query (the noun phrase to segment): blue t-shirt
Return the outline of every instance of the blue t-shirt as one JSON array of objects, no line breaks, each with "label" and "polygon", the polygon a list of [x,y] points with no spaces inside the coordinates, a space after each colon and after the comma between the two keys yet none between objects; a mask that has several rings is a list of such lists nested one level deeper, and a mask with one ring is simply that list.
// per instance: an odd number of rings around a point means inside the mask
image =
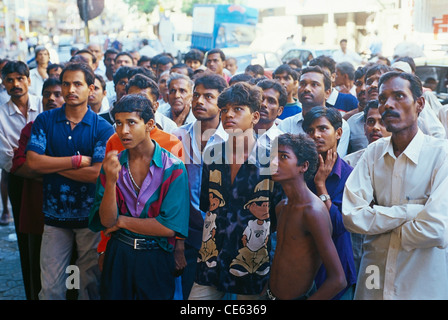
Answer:
[{"label": "blue t-shirt", "polygon": [[295,100],[295,102],[286,104],[281,115],[277,117],[280,119],[283,120],[287,118],[295,115],[301,112],[302,110],[301,106],[297,99],[293,99]]},{"label": "blue t-shirt", "polygon": [[[83,155],[92,157],[92,164],[102,162],[105,156],[106,142],[114,132],[113,127],[89,108],[81,122],[72,130],[70,124],[65,115],[65,104],[60,108],[51,110],[41,113],[36,119],[32,127],[31,137],[26,150],[30,150],[42,155],[47,155],[53,157],[63,157],[77,155]],[[88,220],[90,209],[93,204],[95,195],[95,184],[75,181],[67,178],[57,173],[43,175],[43,194],[44,198],[43,209],[46,224],[53,226],[67,228],[84,228],[88,226]]]},{"label": "blue t-shirt", "polygon": [[330,105],[328,102],[326,103],[327,107],[334,107],[339,110],[342,111],[347,112],[357,108],[358,106],[358,101],[356,97],[351,94],[343,93],[339,92],[336,100],[334,105]]}]

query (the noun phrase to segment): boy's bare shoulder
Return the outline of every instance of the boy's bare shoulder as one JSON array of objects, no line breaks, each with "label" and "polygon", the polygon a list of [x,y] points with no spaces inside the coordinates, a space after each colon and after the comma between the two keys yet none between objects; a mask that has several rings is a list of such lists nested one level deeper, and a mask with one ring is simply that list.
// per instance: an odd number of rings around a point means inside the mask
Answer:
[{"label": "boy's bare shoulder", "polygon": [[303,215],[306,217],[313,218],[328,217],[329,215],[328,210],[324,203],[316,196],[314,196],[310,198],[303,210]]}]

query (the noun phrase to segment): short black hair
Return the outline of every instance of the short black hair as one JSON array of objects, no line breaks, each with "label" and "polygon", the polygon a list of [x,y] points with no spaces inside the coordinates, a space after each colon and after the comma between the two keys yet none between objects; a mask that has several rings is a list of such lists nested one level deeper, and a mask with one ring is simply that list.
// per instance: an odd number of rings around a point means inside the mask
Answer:
[{"label": "short black hair", "polygon": [[348,76],[349,80],[354,80],[355,70],[353,64],[349,63],[351,62],[344,61],[337,64],[336,65],[336,70],[338,70],[341,74],[345,75],[346,74]]},{"label": "short black hair", "polygon": [[63,77],[66,71],[80,71],[84,73],[85,79],[86,82],[88,86],[94,84],[95,79],[95,75],[91,67],[88,65],[84,63],[74,62],[70,62],[65,65],[65,66],[60,75],[60,81],[63,82]]},{"label": "short black hair", "polygon": [[331,74],[335,73],[336,71],[336,62],[332,57],[324,55],[321,55],[313,59],[309,62],[309,66],[320,66],[320,67],[329,69]]},{"label": "short black hair", "polygon": [[63,69],[64,67],[64,65],[62,64],[52,63],[54,64],[48,64],[47,69],[46,69],[48,74],[50,73],[48,72],[54,69],[60,68]]},{"label": "short black hair", "polygon": [[380,88],[382,84],[392,78],[398,77],[403,79],[409,81],[410,85],[410,89],[412,93],[414,101],[415,101],[420,97],[422,96],[423,92],[422,83],[419,77],[413,74],[408,73],[404,72],[392,71],[384,74],[380,77],[378,85],[378,88]]},{"label": "short black hair", "polygon": [[257,64],[250,64],[252,65],[248,65],[245,69],[245,72],[252,72],[256,75],[264,76],[264,69],[261,65]]},{"label": "short black hair", "polygon": [[324,87],[325,91],[331,89],[331,84],[332,86],[331,79],[331,78],[327,71],[326,71],[319,66],[320,65],[316,65],[314,66],[309,66],[302,69],[301,76],[302,76],[307,73],[313,72],[322,74],[323,75],[324,83]]},{"label": "short black hair", "polygon": [[102,76],[97,74],[95,74],[95,79],[96,79],[100,82],[102,89],[103,93],[106,89],[106,83]]},{"label": "short black hair", "polygon": [[278,136],[277,140],[278,146],[286,146],[290,148],[294,153],[298,161],[297,166],[302,165],[306,162],[308,162],[308,168],[304,175],[304,179],[307,181],[311,181],[314,177],[317,170],[319,161],[317,148],[315,143],[310,137],[303,133],[297,134],[285,133]]},{"label": "short black hair", "polygon": [[201,85],[206,89],[214,89],[219,90],[217,91],[221,93],[228,87],[228,84],[226,80],[221,76],[214,73],[203,73],[196,78],[194,87],[198,87],[196,86]]},{"label": "short black hair", "polygon": [[363,115],[364,121],[365,123],[367,121],[368,113],[371,109],[378,109],[379,104],[377,99],[373,100],[368,101],[363,111]]},{"label": "short black hair", "polygon": [[244,82],[239,82],[227,88],[219,95],[218,100],[218,106],[220,109],[228,105],[244,106],[248,106],[252,113],[260,110],[261,105],[262,101],[262,92],[261,88]]},{"label": "short black hair", "polygon": [[377,73],[381,73],[382,74],[392,71],[394,71],[394,69],[386,65],[380,64],[374,64],[366,70],[365,77],[366,80],[371,76]]},{"label": "short black hair", "polygon": [[226,59],[225,53],[220,49],[218,48],[214,48],[207,52],[207,56],[211,55],[212,54],[219,54],[222,61],[224,62]]},{"label": "short black hair", "polygon": [[279,81],[271,79],[265,79],[260,81],[256,84],[256,85],[262,89],[262,90],[273,89],[278,92],[279,92],[279,97],[278,101],[280,106],[284,107],[287,103],[287,93],[285,88]]},{"label": "short black hair", "polygon": [[16,60],[11,60],[13,61],[8,61],[2,69],[1,72],[2,78],[5,78],[8,74],[13,73],[19,73],[19,74],[27,77],[28,79],[30,74],[28,65],[25,62]]},{"label": "short black hair", "polygon": [[237,74],[231,77],[229,81],[229,85],[231,86],[235,84],[235,83],[242,82],[248,82],[253,79],[253,76],[245,73],[240,73],[242,74]]},{"label": "short black hair", "polygon": [[114,85],[118,85],[117,84],[121,79],[126,78],[130,79],[131,78],[133,74],[131,72],[133,71],[133,67],[127,66],[120,66],[117,71],[114,73],[113,78]]},{"label": "short black hair", "polygon": [[290,66],[287,64],[282,64],[275,69],[273,73],[273,77],[275,77],[275,75],[285,73],[285,72],[293,78],[293,80],[298,80],[299,78],[299,73]]},{"label": "short black hair", "polygon": [[331,124],[335,130],[342,128],[342,117],[340,112],[336,108],[332,107],[326,107],[318,106],[313,108],[307,112],[302,123],[302,127],[305,132],[308,132],[309,127],[311,126],[314,121],[324,116]]},{"label": "short black hair", "polygon": [[118,54],[119,52],[119,51],[113,48],[111,48],[107,49],[104,53],[104,57],[103,60],[105,60],[106,59],[107,55],[114,54]]},{"label": "short black hair", "polygon": [[133,60],[133,59],[132,55],[128,52],[123,51],[118,53],[117,54],[114,60],[115,61],[121,56],[128,56],[131,60],[132,62]]},{"label": "short black hair", "polygon": [[137,64],[139,66],[143,63],[148,61],[151,62],[151,58],[145,55],[142,55],[138,61]]},{"label": "short black hair", "polygon": [[174,65],[174,61],[171,57],[165,55],[161,56],[161,57],[157,59],[157,65],[168,65],[170,62],[173,66]]},{"label": "short black hair", "polygon": [[204,58],[204,53],[201,51],[197,49],[192,49],[186,53],[184,57],[184,61],[186,62],[188,60],[199,61],[202,65]]},{"label": "short black hair", "polygon": [[150,70],[144,67],[140,66],[133,66],[129,72],[128,75],[129,75],[129,79],[135,75],[138,74],[142,74],[151,79],[155,81],[157,81],[157,79],[154,73]]},{"label": "short black hair", "polygon": [[78,50],[75,54],[76,55],[78,55],[82,53],[86,53],[91,55],[92,57],[92,62],[95,63],[96,63],[96,57],[93,53],[93,52],[88,49],[80,49],[82,50]]},{"label": "short black hair", "polygon": [[139,88],[142,89],[150,88],[151,90],[151,94],[155,97],[155,101],[157,101],[160,95],[159,88],[156,82],[152,79],[148,77],[143,74],[137,74],[130,78],[126,86],[126,93],[128,93],[130,87],[134,86]]},{"label": "short black hair", "polygon": [[46,88],[54,86],[61,86],[62,84],[60,80],[55,78],[48,78],[43,82],[42,91],[42,95]]},{"label": "short black hair", "polygon": [[115,107],[111,110],[111,114],[115,120],[115,115],[118,113],[128,113],[137,112],[146,124],[150,119],[154,119],[154,115],[153,108],[151,101],[141,95],[135,94],[124,95],[114,106]]}]

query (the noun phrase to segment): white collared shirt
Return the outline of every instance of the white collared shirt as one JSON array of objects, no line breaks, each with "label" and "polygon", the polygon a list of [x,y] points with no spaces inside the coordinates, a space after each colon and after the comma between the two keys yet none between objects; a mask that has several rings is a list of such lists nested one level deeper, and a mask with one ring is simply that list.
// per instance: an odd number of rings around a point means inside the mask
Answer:
[{"label": "white collared shirt", "polygon": [[285,133],[283,131],[279,129],[277,125],[273,124],[269,129],[261,134],[257,139],[257,143],[258,145],[267,149],[270,150],[272,146],[272,142],[280,135]]},{"label": "white collared shirt", "polygon": [[30,77],[31,84],[29,87],[29,94],[40,96],[42,95],[42,90],[43,84],[46,79],[42,78],[38,71],[37,67],[30,70],[29,79]]},{"label": "white collared shirt", "polygon": [[[303,118],[302,111],[294,116],[289,117],[285,119],[278,125],[278,129],[279,129],[285,133],[298,134],[302,133],[305,134],[305,133],[302,127]],[[342,118],[342,128],[343,132],[338,145],[337,150],[338,154],[342,159],[347,153],[350,135],[350,128],[346,121]]]},{"label": "white collared shirt", "polygon": [[43,111],[41,98],[37,96],[29,94],[28,109],[27,118],[22,114],[17,106],[13,103],[11,99],[5,104],[0,107],[0,168],[9,172],[12,166],[12,161],[14,153],[14,148],[18,148],[18,143],[21,131],[27,123],[36,119],[36,117]]},{"label": "white collared shirt", "polygon": [[[203,155],[210,154],[205,150],[214,146],[214,145],[223,143],[228,139],[228,135],[223,128],[221,122],[215,132],[208,140],[203,153],[201,153],[196,137],[201,135],[200,121],[196,120],[193,122],[182,126],[178,128],[172,133],[182,141],[183,147],[185,154],[185,163],[189,179],[190,195],[192,206],[199,212],[200,197],[202,176]],[[201,212],[204,219],[205,213]]]},{"label": "white collared shirt", "polygon": [[[403,152],[397,158],[394,154],[391,137],[383,138],[369,145],[346,182],[342,204],[343,222],[348,231],[366,235],[363,247],[364,251],[361,262],[356,289],[355,299],[448,299],[448,263],[446,248],[448,244],[448,198],[445,193],[448,188],[448,142],[443,139],[437,139],[425,134],[420,130]],[[376,205],[369,206],[374,199]]]}]

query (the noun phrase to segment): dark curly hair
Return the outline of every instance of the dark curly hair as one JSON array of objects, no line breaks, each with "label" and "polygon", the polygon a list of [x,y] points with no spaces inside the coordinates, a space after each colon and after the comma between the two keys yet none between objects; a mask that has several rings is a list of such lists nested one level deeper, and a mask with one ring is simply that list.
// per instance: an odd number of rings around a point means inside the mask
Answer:
[{"label": "dark curly hair", "polygon": [[304,180],[309,181],[313,179],[317,170],[319,161],[318,158],[318,152],[316,148],[315,142],[305,134],[294,134],[286,133],[281,135],[277,137],[278,146],[287,146],[293,151],[295,155],[298,160],[297,165],[302,165],[306,162],[308,162],[308,168],[304,175]]},{"label": "dark curly hair", "polygon": [[135,94],[129,94],[122,97],[116,104],[112,110],[111,115],[115,118],[116,113],[128,113],[137,112],[146,124],[150,119],[154,119],[153,107],[151,101],[145,97],[141,95]]},{"label": "dark curly hair", "polygon": [[238,82],[227,88],[219,95],[218,100],[218,107],[222,108],[228,105],[243,106],[248,106],[252,112],[259,111],[261,106],[262,100],[262,91],[260,87],[249,84],[245,82]]}]

